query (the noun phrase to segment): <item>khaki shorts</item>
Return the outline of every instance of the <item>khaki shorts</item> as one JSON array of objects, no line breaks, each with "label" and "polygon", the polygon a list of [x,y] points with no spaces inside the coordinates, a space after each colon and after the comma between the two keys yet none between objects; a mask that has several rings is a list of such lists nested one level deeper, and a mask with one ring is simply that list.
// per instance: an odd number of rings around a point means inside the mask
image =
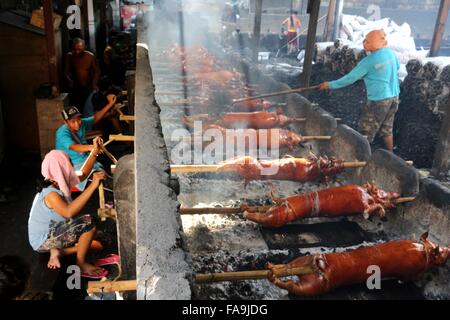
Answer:
[{"label": "khaki shorts", "polygon": [[389,136],[393,136],[393,127],[395,114],[398,109],[398,103],[399,105],[398,97],[377,101],[368,100],[367,104],[364,109],[362,116],[360,120],[358,129],[361,134],[366,136],[370,143],[373,141],[378,131],[382,137]]}]

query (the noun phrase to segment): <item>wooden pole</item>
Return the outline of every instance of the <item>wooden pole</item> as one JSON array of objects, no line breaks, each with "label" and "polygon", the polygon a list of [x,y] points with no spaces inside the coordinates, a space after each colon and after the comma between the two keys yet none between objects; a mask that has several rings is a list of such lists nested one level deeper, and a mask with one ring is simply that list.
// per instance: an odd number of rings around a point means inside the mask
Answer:
[{"label": "wooden pole", "polygon": [[432,42],[429,55],[431,57],[437,56],[439,52],[441,45],[442,39],[445,31],[445,27],[448,16],[448,14],[450,7],[450,0],[441,0],[435,26]]},{"label": "wooden pole", "polygon": [[344,0],[337,0],[336,10],[335,15],[333,31],[333,36],[332,40],[334,40],[339,37],[339,35],[341,27],[342,14],[344,5]]},{"label": "wooden pole", "polygon": [[[196,283],[208,283],[226,281],[256,280],[259,279],[266,279],[270,270],[254,270],[250,271],[226,272],[220,273],[196,274],[195,279]],[[90,293],[105,293],[119,291],[135,291],[137,288],[137,280],[127,280],[125,281],[89,281],[87,292]],[[316,271],[315,267],[307,264],[306,266],[289,268],[289,267],[281,269],[274,269],[274,275],[277,277],[285,277],[297,275],[297,276],[309,274]]]},{"label": "wooden pole", "polygon": [[53,0],[44,0],[43,2],[44,20],[46,43],[47,60],[48,64],[49,80],[52,86],[59,88],[59,84],[58,75],[56,54],[55,37],[53,18]]},{"label": "wooden pole", "polygon": [[87,291],[89,294],[96,293],[108,293],[118,291],[135,291],[137,286],[136,280],[126,280],[122,281],[89,281]]},{"label": "wooden pole", "polygon": [[263,0],[255,0],[255,16],[254,20],[253,37],[253,59],[256,63],[258,61],[259,41],[260,43],[261,26],[262,6]]},{"label": "wooden pole", "polygon": [[[231,207],[206,207],[202,208],[180,208],[180,215],[208,214],[221,214],[226,215],[235,214],[239,214],[247,210],[245,207],[229,208]],[[263,213],[267,212],[271,208],[276,206],[275,204],[271,206],[270,205],[264,206],[256,206],[248,207],[248,211],[255,212]],[[414,197],[404,197],[393,200],[393,204],[400,204],[413,201],[417,198]]]},{"label": "wooden pole", "polygon": [[100,182],[98,189],[99,195],[99,205],[100,209],[105,209],[105,204],[104,187],[103,182]]},{"label": "wooden pole", "polygon": [[232,104],[236,104],[236,103],[248,101],[258,99],[269,97],[284,95],[297,93],[301,93],[307,91],[313,90],[317,90],[321,87],[318,84],[317,86],[313,86],[309,87],[309,86],[301,88],[287,90],[269,93],[256,96],[249,97],[237,99],[233,99]]},{"label": "wooden pole", "polygon": [[[242,213],[246,209],[242,207],[233,208],[227,207],[207,207],[205,208],[180,208],[180,214],[182,215],[205,214],[237,214]],[[248,207],[248,211],[249,210],[253,212],[260,212],[262,213],[267,211],[273,206],[254,206],[252,207]]]},{"label": "wooden pole", "polygon": [[303,66],[303,85],[307,87],[309,86],[312,69],[312,63],[315,47],[317,27],[319,15],[320,6],[321,0],[309,0],[308,5],[309,20],[308,29],[307,42],[305,56]]},{"label": "wooden pole", "polygon": [[[198,274],[195,277],[195,281],[198,283],[208,283],[226,281],[254,280],[259,279],[267,279],[268,274],[270,270],[254,270],[250,271],[226,272],[220,273]],[[275,276],[279,277],[283,277],[297,275],[304,275],[312,273],[316,270],[313,266],[301,266],[303,267],[286,268],[277,270],[276,268],[274,271]]]},{"label": "wooden pole", "polygon": [[133,115],[122,115],[122,113],[119,117],[119,120],[124,121],[135,121],[135,116]]},{"label": "wooden pole", "polygon": [[334,23],[335,19],[336,4],[336,0],[330,0],[329,3],[326,22],[322,41],[332,41]]},{"label": "wooden pole", "polygon": [[[109,141],[124,141],[128,142],[135,141],[135,137],[133,136],[128,135],[124,135],[118,134],[120,135],[110,135],[109,137]],[[106,145],[105,143],[104,145]]]}]

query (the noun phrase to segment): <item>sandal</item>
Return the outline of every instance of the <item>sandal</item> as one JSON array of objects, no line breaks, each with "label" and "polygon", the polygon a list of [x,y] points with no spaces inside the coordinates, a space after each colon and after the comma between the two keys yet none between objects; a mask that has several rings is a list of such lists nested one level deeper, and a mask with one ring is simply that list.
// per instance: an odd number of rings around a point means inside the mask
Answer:
[{"label": "sandal", "polygon": [[86,278],[93,279],[101,279],[107,276],[110,273],[106,270],[103,270],[103,272],[99,274],[94,274],[82,273],[81,276]]},{"label": "sandal", "polygon": [[111,254],[107,256],[107,257],[96,260],[95,265],[97,267],[114,264],[119,264],[121,260],[120,256],[115,254]]}]

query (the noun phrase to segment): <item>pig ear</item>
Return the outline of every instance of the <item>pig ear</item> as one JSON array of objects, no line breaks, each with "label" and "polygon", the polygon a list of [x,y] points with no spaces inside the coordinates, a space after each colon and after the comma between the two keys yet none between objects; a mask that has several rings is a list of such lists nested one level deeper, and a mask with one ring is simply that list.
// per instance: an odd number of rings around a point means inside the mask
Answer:
[{"label": "pig ear", "polygon": [[433,250],[432,248],[432,254],[435,256],[439,256],[440,254],[440,248],[438,244]]},{"label": "pig ear", "polygon": [[423,233],[420,238],[420,240],[425,241],[428,237],[428,231],[424,233]]}]

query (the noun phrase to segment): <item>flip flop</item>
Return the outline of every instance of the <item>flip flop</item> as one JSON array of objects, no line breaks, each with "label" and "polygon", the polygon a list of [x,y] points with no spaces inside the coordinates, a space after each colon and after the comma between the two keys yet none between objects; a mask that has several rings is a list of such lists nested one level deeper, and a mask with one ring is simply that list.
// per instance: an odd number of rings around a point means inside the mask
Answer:
[{"label": "flip flop", "polygon": [[82,273],[81,276],[86,278],[93,279],[101,279],[107,276],[110,273],[106,270],[103,270],[103,272],[99,274],[94,274]]},{"label": "flip flop", "polygon": [[96,260],[95,265],[97,267],[114,264],[119,264],[121,260],[120,256],[115,254],[111,254],[107,256],[107,257]]}]

